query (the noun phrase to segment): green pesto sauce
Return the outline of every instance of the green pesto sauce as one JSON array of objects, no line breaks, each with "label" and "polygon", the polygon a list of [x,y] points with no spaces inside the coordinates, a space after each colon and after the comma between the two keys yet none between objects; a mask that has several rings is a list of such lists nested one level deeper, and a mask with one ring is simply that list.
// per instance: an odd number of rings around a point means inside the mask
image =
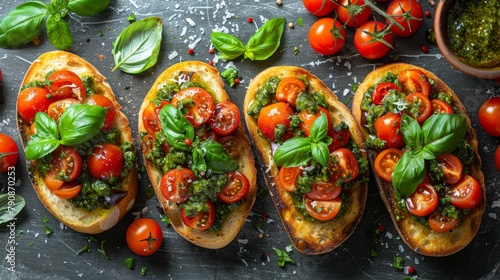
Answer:
[{"label": "green pesto sauce", "polygon": [[448,18],[448,36],[452,50],[458,55],[471,64],[486,67],[492,67],[500,64],[500,2],[488,0],[458,0],[451,9]]}]

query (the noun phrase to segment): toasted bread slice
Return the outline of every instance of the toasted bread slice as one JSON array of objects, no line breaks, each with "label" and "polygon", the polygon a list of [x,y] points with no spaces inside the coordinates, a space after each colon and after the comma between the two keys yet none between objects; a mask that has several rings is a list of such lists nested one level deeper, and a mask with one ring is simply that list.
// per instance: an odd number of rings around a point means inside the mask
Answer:
[{"label": "toasted bread slice", "polygon": [[[130,173],[125,177],[121,183],[122,190],[127,192],[127,195],[115,206],[108,209],[98,208],[92,211],[88,211],[84,209],[75,207],[73,203],[65,199],[60,198],[52,193],[45,184],[45,179],[38,174],[36,170],[37,161],[33,160],[26,163],[30,173],[30,178],[33,185],[34,189],[40,200],[47,209],[53,215],[60,221],[69,227],[79,232],[91,234],[96,234],[107,230],[114,226],[132,207],[135,202],[137,194],[137,171],[136,166],[132,168]],[[41,81],[45,79],[47,73],[53,70],[71,70],[79,76],[91,76],[93,79],[93,85],[97,93],[104,95],[112,101],[116,108],[116,117],[114,125],[120,132],[121,143],[129,142],[133,144],[133,139],[128,120],[124,114],[120,111],[121,107],[117,102],[113,92],[105,77],[93,66],[82,58],[69,52],[59,51],[52,51],[43,54],[34,61],[32,65],[28,70],[22,82],[21,86],[36,80]],[[30,124],[24,122],[18,112],[17,117],[18,129],[20,133],[24,148],[26,146],[31,134],[30,129]]]},{"label": "toasted bread slice", "polygon": [[[348,205],[344,212],[333,220],[326,222],[311,222],[304,219],[302,215],[296,208],[289,192],[280,187],[278,176],[279,169],[274,162],[273,155],[276,144],[272,143],[266,138],[260,135],[257,120],[248,114],[248,110],[256,97],[258,90],[264,86],[271,77],[283,78],[288,77],[304,77],[310,82],[309,93],[317,92],[324,96],[329,106],[328,110],[332,118],[333,127],[343,121],[348,124],[352,140],[361,148],[363,144],[362,137],[357,125],[346,106],[338,100],[337,96],[318,78],[302,68],[290,66],[276,66],[263,71],[254,78],[248,88],[244,103],[245,116],[247,127],[254,145],[257,149],[259,158],[263,167],[265,179],[275,205],[290,239],[299,252],[306,254],[319,254],[328,252],[336,248],[352,234],[360,220],[365,207],[367,195],[367,182],[357,184],[343,191],[348,195]],[[365,158],[366,154],[362,152]]]},{"label": "toasted bread slice", "polygon": [[[226,216],[218,230],[212,230],[200,231],[189,227],[184,224],[181,217],[180,208],[178,204],[165,199],[161,192],[160,183],[163,173],[155,167],[151,161],[146,158],[146,149],[142,149],[147,172],[158,199],[164,210],[168,216],[176,232],[185,239],[198,246],[211,249],[216,249],[224,247],[230,243],[235,238],[242,228],[249,213],[256,199],[256,174],[255,163],[248,138],[245,133],[242,123],[240,123],[237,129],[231,134],[239,138],[242,145],[236,160],[240,163],[238,171],[244,174],[249,180],[250,189],[240,205],[234,209]],[[145,97],[140,109],[138,121],[138,129],[139,135],[147,132],[143,122],[143,114],[145,109],[156,96],[157,91],[163,87],[166,83],[173,82],[177,83],[182,73],[195,73],[197,77],[197,81],[200,82],[210,89],[216,104],[229,99],[217,69],[205,63],[196,61],[185,61],[171,66],[162,73],[158,77]],[[141,146],[147,145],[141,137]]]},{"label": "toasted bread slice", "polygon": [[[423,72],[430,79],[434,82],[431,86],[431,92],[443,92],[449,95],[452,99],[455,106],[467,119],[468,129],[466,135],[468,143],[473,147],[475,155],[474,161],[471,167],[471,176],[475,178],[481,186],[483,197],[479,205],[467,214],[459,226],[451,231],[440,233],[435,232],[421,223],[411,218],[410,214],[402,210],[397,204],[394,190],[391,183],[382,179],[373,171],[376,180],[379,193],[391,217],[395,227],[406,244],[413,250],[423,255],[440,257],[452,254],[464,248],[474,237],[478,231],[485,208],[486,197],[485,196],[484,176],[481,170],[481,161],[477,151],[478,147],[478,143],[475,130],[472,128],[470,120],[467,116],[465,108],[453,90],[448,87],[445,83],[432,73],[420,67],[403,63],[394,63],[377,68],[367,75],[356,91],[353,101],[352,108],[352,114],[361,128],[364,139],[368,137],[369,133],[367,128],[363,126],[363,112],[361,109],[362,98],[369,88],[379,83],[388,72],[396,74],[407,69],[417,69]],[[369,160],[372,165],[378,153],[375,150],[367,149]],[[400,214],[401,220],[396,219],[396,212]]]}]

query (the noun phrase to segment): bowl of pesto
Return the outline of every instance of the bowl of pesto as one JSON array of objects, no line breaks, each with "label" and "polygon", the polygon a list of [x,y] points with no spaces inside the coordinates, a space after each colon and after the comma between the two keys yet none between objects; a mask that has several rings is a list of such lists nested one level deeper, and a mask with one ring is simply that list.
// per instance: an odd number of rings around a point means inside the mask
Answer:
[{"label": "bowl of pesto", "polygon": [[456,68],[469,75],[480,78],[491,79],[500,79],[500,0],[440,0],[437,6],[434,22],[434,26],[436,41],[440,50],[449,63]]}]

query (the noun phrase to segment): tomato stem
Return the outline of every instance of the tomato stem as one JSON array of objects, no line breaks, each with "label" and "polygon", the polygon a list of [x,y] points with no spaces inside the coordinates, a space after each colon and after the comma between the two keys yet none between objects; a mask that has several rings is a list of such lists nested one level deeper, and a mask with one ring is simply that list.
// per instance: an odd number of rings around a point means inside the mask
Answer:
[{"label": "tomato stem", "polygon": [[365,5],[370,7],[371,9],[379,14],[390,21],[391,25],[396,25],[402,31],[406,30],[405,29],[403,26],[396,21],[388,14],[374,4],[371,0],[367,0],[366,2],[365,0]]}]

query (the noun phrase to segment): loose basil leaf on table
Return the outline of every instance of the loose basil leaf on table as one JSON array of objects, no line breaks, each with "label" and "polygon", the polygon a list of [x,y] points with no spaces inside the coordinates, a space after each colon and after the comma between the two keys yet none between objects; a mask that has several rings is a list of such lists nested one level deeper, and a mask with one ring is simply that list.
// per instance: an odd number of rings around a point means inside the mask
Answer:
[{"label": "loose basil leaf on table", "polygon": [[101,127],[103,126],[107,111],[104,107],[99,106],[82,104],[83,105],[73,105],[67,108],[61,116],[59,122],[59,132],[61,137],[60,144],[71,146],[77,145],[90,139],[99,133]]},{"label": "loose basil leaf on table", "polygon": [[48,6],[43,3],[34,1],[28,1],[18,6],[6,14],[0,21],[0,47],[5,48],[14,48],[28,43],[38,36],[42,29],[43,25],[43,20],[47,14]]},{"label": "loose basil leaf on table", "polygon": [[61,50],[67,50],[71,48],[73,44],[73,39],[69,25],[66,21],[63,20],[59,14],[54,14],[56,15],[49,14],[46,21],[47,35],[52,45],[57,48]]},{"label": "loose basil leaf on table", "polygon": [[92,16],[106,9],[109,5],[111,0],[98,0],[100,1],[92,0],[69,0],[68,9],[73,12],[79,15],[84,16]]},{"label": "loose basil leaf on table", "polygon": [[9,194],[0,194],[0,224],[2,224],[10,221],[16,217],[21,211],[24,207],[25,206],[25,202],[24,198],[18,195],[14,195],[14,200],[10,199]]},{"label": "loose basil leaf on table", "polygon": [[214,46],[220,53],[218,55],[219,58],[225,60],[232,60],[242,55],[245,51],[245,47],[243,43],[236,37],[232,35],[220,32],[212,32],[210,35],[211,42]]},{"label": "loose basil leaf on table", "polygon": [[195,136],[194,129],[192,125],[177,108],[169,104],[163,106],[159,113],[159,117],[163,132],[166,136],[167,142],[170,146],[183,149],[187,148],[186,139],[193,141]]},{"label": "loose basil leaf on table", "polygon": [[244,57],[253,60],[264,60],[268,58],[276,51],[280,44],[281,39],[284,29],[285,22],[285,18],[274,18],[265,22],[249,40],[245,47]]},{"label": "loose basil leaf on table", "polygon": [[119,68],[123,71],[130,74],[138,74],[148,69],[156,64],[160,49],[162,37],[162,20],[158,17],[149,17],[133,23],[122,31],[113,44],[114,46],[112,52],[116,66],[111,70],[113,71]]},{"label": "loose basil leaf on table", "polygon": [[399,160],[396,165],[393,172],[393,178],[392,183],[395,189],[396,193],[403,197],[407,197],[411,195],[416,189],[418,185],[422,182],[425,176],[425,160],[421,155],[418,150],[409,152],[405,152]]},{"label": "loose basil leaf on table", "polygon": [[467,130],[467,123],[466,119],[463,115],[455,114],[439,114],[430,116],[424,123],[422,127],[423,135],[423,146],[436,155],[448,153],[452,152],[464,138]]}]

